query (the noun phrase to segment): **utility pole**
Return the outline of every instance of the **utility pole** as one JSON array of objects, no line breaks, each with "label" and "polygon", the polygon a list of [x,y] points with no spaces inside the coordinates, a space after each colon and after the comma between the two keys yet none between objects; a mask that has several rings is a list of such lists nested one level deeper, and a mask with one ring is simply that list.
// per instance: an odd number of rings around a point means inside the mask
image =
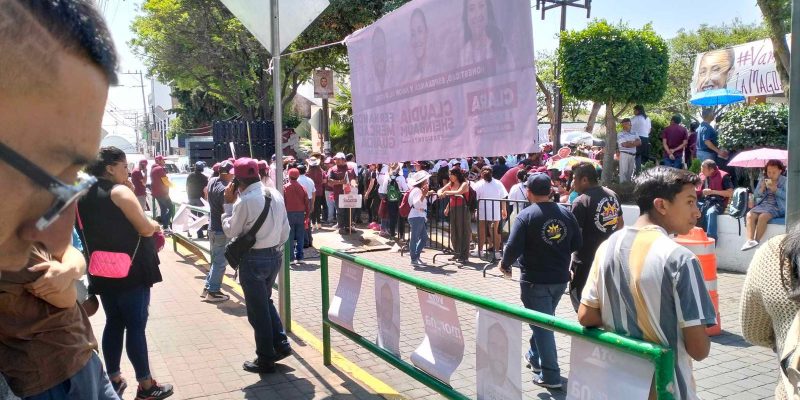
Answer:
[{"label": "utility pole", "polygon": [[787,189],[786,208],[786,228],[787,234],[800,219],[800,35],[796,34],[800,31],[800,0],[792,0],[791,26],[792,24],[791,37],[789,108],[788,152]]},{"label": "utility pole", "polygon": [[[541,11],[541,19],[544,20],[546,11],[561,7],[560,24],[560,32],[566,31],[566,23],[567,7],[573,7],[586,9],[587,13],[586,17],[589,18],[591,9],[591,0],[536,0],[536,9]],[[557,151],[561,146],[561,138],[563,115],[563,95],[561,91],[560,85],[556,82],[554,95],[555,121],[551,121],[551,128],[553,131],[553,148]],[[555,71],[555,77],[557,81],[558,79],[560,72],[556,64]]]},{"label": "utility pole", "polygon": [[[144,123],[146,131],[151,133],[148,137],[148,146],[144,149],[147,150],[152,142],[152,132],[150,132],[150,122],[147,110],[147,102],[144,90],[143,79],[143,75],[142,71],[136,71],[134,72],[122,72],[119,74],[130,75],[138,75],[139,77],[140,85],[138,86],[141,90],[142,101],[143,105],[143,111]],[[137,121],[137,125],[135,129],[136,139],[136,146],[137,150],[141,150],[140,147],[140,137],[138,125],[138,118]]]}]

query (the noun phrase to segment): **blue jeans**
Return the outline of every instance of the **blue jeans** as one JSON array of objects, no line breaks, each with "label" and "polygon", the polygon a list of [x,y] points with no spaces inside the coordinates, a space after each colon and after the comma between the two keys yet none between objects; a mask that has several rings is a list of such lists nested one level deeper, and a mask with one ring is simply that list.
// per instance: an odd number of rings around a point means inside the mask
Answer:
[{"label": "blue jeans", "polygon": [[716,162],[718,161],[717,158],[717,154],[713,152],[704,150],[697,149],[697,157],[701,162],[710,159]]},{"label": "blue jeans", "polygon": [[410,231],[409,250],[412,261],[419,260],[421,253],[427,242],[426,217],[413,217],[408,219],[410,227]]},{"label": "blue jeans", "polygon": [[671,159],[667,156],[665,156],[663,160],[663,165],[667,166],[680,169],[683,168],[683,158],[681,157],[677,157],[673,160]]},{"label": "blue jeans", "polygon": [[139,286],[122,291],[105,293],[99,296],[106,316],[106,322],[102,339],[102,348],[105,364],[111,379],[120,375],[120,363],[123,347],[123,338],[128,357],[135,370],[137,380],[141,381],[151,378],[149,367],[148,349],[145,332],[149,314],[150,294],[151,290],[149,286]]},{"label": "blue jeans", "polygon": [[[540,365],[542,369],[541,377],[545,383],[555,384],[561,382],[560,371],[558,364],[557,350],[553,331],[538,327],[531,324],[532,334],[530,340],[530,348],[526,357],[535,365]],[[522,282],[521,287],[521,300],[526,308],[553,316],[560,300],[567,287],[568,283],[552,284],[532,284]]]},{"label": "blue jeans", "polygon": [[160,212],[160,223],[165,230],[171,226],[171,218],[172,202],[169,196],[156,197]]},{"label": "blue jeans", "polygon": [[271,298],[273,287],[281,267],[283,246],[275,248],[261,249],[252,249],[242,259],[239,278],[244,293],[248,319],[254,330],[257,357],[265,363],[275,359],[275,350],[283,350],[290,346],[277,311]]},{"label": "blue jeans", "polygon": [[[287,213],[290,229],[289,241],[291,252],[295,259],[299,260],[303,260],[303,248],[305,240],[305,213],[301,211],[302,212],[289,212]],[[294,242],[297,242],[295,248]]]},{"label": "blue jeans", "polygon": [[228,237],[222,232],[210,231],[208,232],[211,255],[211,266],[205,282],[205,288],[210,292],[218,292],[221,290],[221,286],[227,264],[227,261],[224,255],[225,247],[229,241]]},{"label": "blue jeans", "polygon": [[96,353],[92,352],[92,356],[83,368],[70,378],[43,392],[36,395],[24,398],[24,400],[81,400],[86,399],[109,400],[118,400],[119,398],[113,388],[108,377],[104,371],[102,363]]},{"label": "blue jeans", "polygon": [[[706,210],[705,215],[701,215],[702,221],[702,227],[705,229],[707,236],[712,238],[717,239],[718,225],[718,215],[720,214],[719,207],[715,206],[711,206]],[[702,211],[702,204],[700,204],[701,209]]]},{"label": "blue jeans", "polygon": [[336,222],[336,208],[337,210],[336,202],[329,197],[332,192],[326,190],[325,198],[328,213],[327,218],[327,222],[331,223]]}]

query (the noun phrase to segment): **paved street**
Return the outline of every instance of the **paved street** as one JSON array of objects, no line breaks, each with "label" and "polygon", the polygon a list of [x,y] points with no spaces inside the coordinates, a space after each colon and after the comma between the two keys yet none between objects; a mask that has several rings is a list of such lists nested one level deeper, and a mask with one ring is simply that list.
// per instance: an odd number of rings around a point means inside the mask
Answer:
[{"label": "paved street", "polygon": [[[335,358],[333,367],[324,367],[318,349],[321,336],[321,312],[319,258],[292,267],[292,317],[295,322],[293,339],[296,356],[287,359],[279,374],[259,376],[242,371],[241,362],[254,355],[252,332],[247,322],[241,292],[229,274],[225,289],[232,300],[218,305],[201,302],[199,296],[207,265],[181,247],[177,256],[168,245],[161,253],[164,282],[154,287],[148,333],[153,371],[156,379],[176,384],[176,398],[245,399],[379,398],[378,393],[391,398],[395,390],[405,398],[426,399],[442,398],[438,394],[396,370],[390,365],[336,333],[332,333],[334,350],[342,356]],[[768,349],[753,347],[742,341],[738,315],[738,298],[744,275],[721,272],[719,282],[724,334],[714,338],[710,358],[695,365],[695,375],[703,399],[770,399],[777,377],[773,356]],[[518,284],[495,277],[483,278],[479,270],[483,264],[473,264],[462,269],[449,265],[413,269],[397,252],[379,250],[361,253],[363,257],[420,277],[514,304],[520,304]],[[475,398],[475,308],[462,303],[458,305],[461,326],[467,344],[464,360],[451,379],[453,387],[471,397]],[[406,361],[425,335],[416,294],[413,288],[401,284],[401,354]],[[355,322],[355,330],[364,337],[374,338],[377,332],[373,295],[373,275],[367,271],[364,276]],[[540,389],[530,382],[530,372],[523,368],[523,387],[525,398],[566,399],[565,391]],[[559,356],[565,383],[569,373],[570,338],[557,334]],[[315,245],[342,243],[335,233],[315,233]],[[558,308],[558,316],[569,319],[576,318],[565,296]],[[339,261],[332,261],[331,266],[331,294],[335,291],[340,265]],[[92,319],[98,336],[102,334],[103,318],[101,313]],[[123,375],[133,377],[133,370],[126,360],[123,365]],[[526,349],[529,329],[524,326],[522,349]],[[422,259],[430,263],[433,253],[426,250]],[[129,389],[126,398],[132,398],[134,389]],[[368,249],[385,249],[387,246],[373,246]]]}]

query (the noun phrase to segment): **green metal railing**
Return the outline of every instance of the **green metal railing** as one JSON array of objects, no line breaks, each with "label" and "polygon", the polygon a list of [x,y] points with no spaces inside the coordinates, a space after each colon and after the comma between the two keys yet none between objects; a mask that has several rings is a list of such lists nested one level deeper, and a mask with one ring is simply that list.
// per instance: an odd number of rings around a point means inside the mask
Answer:
[{"label": "green metal railing", "polygon": [[329,257],[346,260],[369,270],[381,273],[422,290],[443,295],[468,304],[505,315],[529,324],[571,336],[576,336],[600,345],[610,347],[649,360],[655,364],[655,389],[659,400],[671,400],[675,397],[668,389],[674,379],[674,354],[672,350],[662,346],[594,328],[585,328],[574,322],[521,307],[486,298],[475,294],[419,278],[382,265],[370,260],[337,251],[323,246],[320,250],[321,255],[322,315],[323,357],[325,365],[331,365],[331,328],[370,351],[408,375],[448,398],[457,399],[468,399],[468,397],[456,391],[450,386],[434,378],[378,346],[371,341],[331,321],[328,317],[330,302],[329,275]]}]

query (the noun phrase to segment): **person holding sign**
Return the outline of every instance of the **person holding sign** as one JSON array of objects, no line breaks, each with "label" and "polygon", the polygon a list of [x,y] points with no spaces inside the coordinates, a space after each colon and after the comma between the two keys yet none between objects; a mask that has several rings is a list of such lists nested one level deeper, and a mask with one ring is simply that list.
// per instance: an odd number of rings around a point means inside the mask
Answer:
[{"label": "person holding sign", "polygon": [[[674,395],[676,400],[697,399],[691,360],[701,361],[708,356],[711,344],[704,328],[716,324],[716,314],[703,277],[699,262],[690,250],[673,241],[669,235],[686,235],[695,225],[700,215],[695,188],[700,182],[699,177],[690,171],[661,166],[643,171],[636,179],[635,195],[641,214],[635,224],[617,231],[599,247],[582,294],[578,314],[580,324],[587,327],[598,327],[624,335],[660,344],[675,351]],[[620,314],[628,317],[620,320]]]},{"label": "person holding sign", "polygon": [[328,182],[332,188],[335,201],[338,219],[338,229],[340,234],[346,234],[350,231],[351,219],[351,215],[350,210],[344,209],[339,205],[339,198],[342,194],[349,193],[357,185],[356,180],[356,174],[354,170],[348,167],[346,157],[343,153],[339,152],[334,156],[335,164],[328,172]]},{"label": "person holding sign", "polygon": [[[571,254],[582,247],[582,238],[577,221],[570,211],[558,204],[551,201],[551,179],[546,173],[537,173],[530,176],[527,181],[527,198],[533,204],[520,212],[514,224],[499,268],[509,278],[511,274],[511,265],[522,255],[521,297],[524,307],[553,316],[570,279],[570,268]],[[533,383],[546,388],[562,388],[557,351],[553,331],[530,324],[532,331],[530,342],[530,349],[524,357],[534,373]]]}]

